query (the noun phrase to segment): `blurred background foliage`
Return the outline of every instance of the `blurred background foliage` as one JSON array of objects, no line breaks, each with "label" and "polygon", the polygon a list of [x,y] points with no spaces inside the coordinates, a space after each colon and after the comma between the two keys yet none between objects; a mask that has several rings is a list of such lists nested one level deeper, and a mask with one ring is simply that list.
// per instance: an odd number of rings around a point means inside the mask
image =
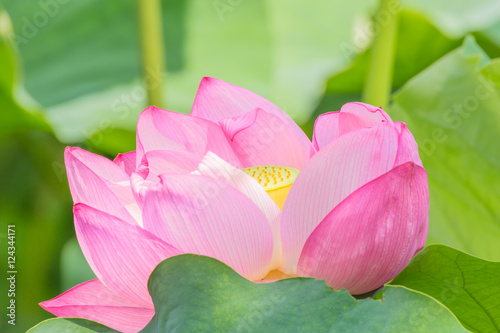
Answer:
[{"label": "blurred background foliage", "polygon": [[[21,332],[51,315],[43,311],[36,303],[53,297],[92,276],[74,237],[72,206],[63,161],[63,150],[66,145],[76,145],[111,158],[117,154],[135,149],[135,126],[138,114],[147,106],[146,88],[149,83],[142,78],[136,2],[131,0],[102,1],[40,0],[2,0],[0,7],[0,174],[1,268],[6,262],[6,225],[15,223],[17,232],[17,326],[6,325],[6,316],[0,317],[0,331]],[[429,175],[431,205],[429,243],[442,243],[488,260],[500,261],[500,149],[497,141],[500,134],[500,3],[496,0],[404,0],[398,14],[391,102],[386,108],[393,119],[406,122],[419,144],[421,157]],[[371,42],[375,31],[394,18],[375,15],[376,0],[299,1],[271,0],[164,0],[162,12],[166,65],[163,108],[188,114],[202,76],[212,76],[245,87],[269,99],[286,111],[311,135],[315,118],[323,112],[337,110],[346,102],[360,100],[370,64]],[[3,277],[0,283],[3,309],[7,285]]]}]

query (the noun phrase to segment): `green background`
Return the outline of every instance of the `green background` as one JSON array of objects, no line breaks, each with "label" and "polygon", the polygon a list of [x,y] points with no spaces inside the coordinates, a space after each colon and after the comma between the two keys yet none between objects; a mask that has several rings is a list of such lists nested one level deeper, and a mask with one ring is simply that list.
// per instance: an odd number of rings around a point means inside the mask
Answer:
[{"label": "green background", "polygon": [[[420,0],[404,1],[398,16],[375,16],[376,1],[355,1],[215,0],[164,0],[162,10],[166,70],[163,108],[188,114],[202,76],[213,76],[247,88],[269,99],[287,112],[311,135],[315,117],[324,112],[338,110],[346,102],[360,100],[369,66],[373,31],[386,25],[387,20],[398,20],[391,103],[385,108],[393,119],[406,122],[419,144],[421,156],[429,177],[431,205],[429,243],[442,243],[483,259],[500,261],[500,150],[497,139],[500,133],[500,5],[497,0]],[[66,145],[75,145],[112,158],[118,153],[135,149],[135,127],[137,116],[147,104],[141,72],[136,1],[131,0],[87,1],[50,0],[1,0],[0,5],[0,235],[0,267],[5,267],[7,247],[7,225],[16,225],[17,291],[17,326],[7,325],[5,315],[0,316],[0,331],[5,332],[22,332],[50,316],[36,304],[92,277],[74,238],[72,207],[63,161],[63,150]],[[0,281],[1,307],[7,307],[5,269]]]}]

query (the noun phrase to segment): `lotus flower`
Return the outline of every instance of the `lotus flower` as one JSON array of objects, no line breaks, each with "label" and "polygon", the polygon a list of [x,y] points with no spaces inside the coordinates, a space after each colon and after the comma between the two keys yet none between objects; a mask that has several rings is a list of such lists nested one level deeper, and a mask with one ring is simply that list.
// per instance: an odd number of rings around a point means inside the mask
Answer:
[{"label": "lotus flower", "polygon": [[204,78],[201,83],[190,116],[150,107],[139,114],[136,151],[120,155],[113,161],[78,148],[66,148],[65,160],[74,207],[76,233],[83,253],[98,278],[76,286],[54,299],[41,303],[42,307],[57,316],[88,318],[124,332],[137,332],[145,326],[155,313],[147,287],[147,278],[158,262],[177,254],[192,253],[210,256],[223,262],[251,281],[273,280],[293,276],[307,276],[325,280],[334,289],[346,288],[351,294],[361,294],[377,288],[396,276],[425,244],[428,224],[428,196],[427,177],[418,154],[417,144],[404,123],[394,122],[382,109],[360,103],[345,104],[340,111],[323,114],[316,121],[312,143],[287,114],[273,104],[252,92],[213,78]]}]

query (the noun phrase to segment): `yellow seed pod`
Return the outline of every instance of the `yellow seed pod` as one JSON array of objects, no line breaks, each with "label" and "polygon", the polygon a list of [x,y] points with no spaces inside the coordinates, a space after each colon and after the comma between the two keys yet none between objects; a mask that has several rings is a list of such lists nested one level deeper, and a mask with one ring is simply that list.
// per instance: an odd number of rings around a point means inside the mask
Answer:
[{"label": "yellow seed pod", "polygon": [[246,173],[256,179],[278,206],[282,210],[284,203],[289,191],[299,172],[299,169],[279,166],[258,166],[256,167],[247,168],[241,169]]}]

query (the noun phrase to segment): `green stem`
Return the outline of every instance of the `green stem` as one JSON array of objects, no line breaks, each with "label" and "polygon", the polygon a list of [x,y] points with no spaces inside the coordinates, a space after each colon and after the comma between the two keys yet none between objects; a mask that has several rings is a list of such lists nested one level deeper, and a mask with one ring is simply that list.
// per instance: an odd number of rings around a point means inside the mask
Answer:
[{"label": "green stem", "polygon": [[162,94],[162,88],[165,69],[164,64],[165,60],[163,38],[162,33],[163,29],[162,22],[162,13],[160,0],[137,0],[139,20],[141,49],[142,57],[142,70],[144,78],[144,85],[148,95],[148,104],[163,107]]},{"label": "green stem", "polygon": [[395,45],[397,29],[397,12],[400,6],[400,0],[380,0],[380,5],[375,17],[374,26],[378,31],[374,38],[371,53],[370,67],[367,76],[363,93],[363,101],[372,105],[387,108],[389,101],[391,92],[394,62]]}]

